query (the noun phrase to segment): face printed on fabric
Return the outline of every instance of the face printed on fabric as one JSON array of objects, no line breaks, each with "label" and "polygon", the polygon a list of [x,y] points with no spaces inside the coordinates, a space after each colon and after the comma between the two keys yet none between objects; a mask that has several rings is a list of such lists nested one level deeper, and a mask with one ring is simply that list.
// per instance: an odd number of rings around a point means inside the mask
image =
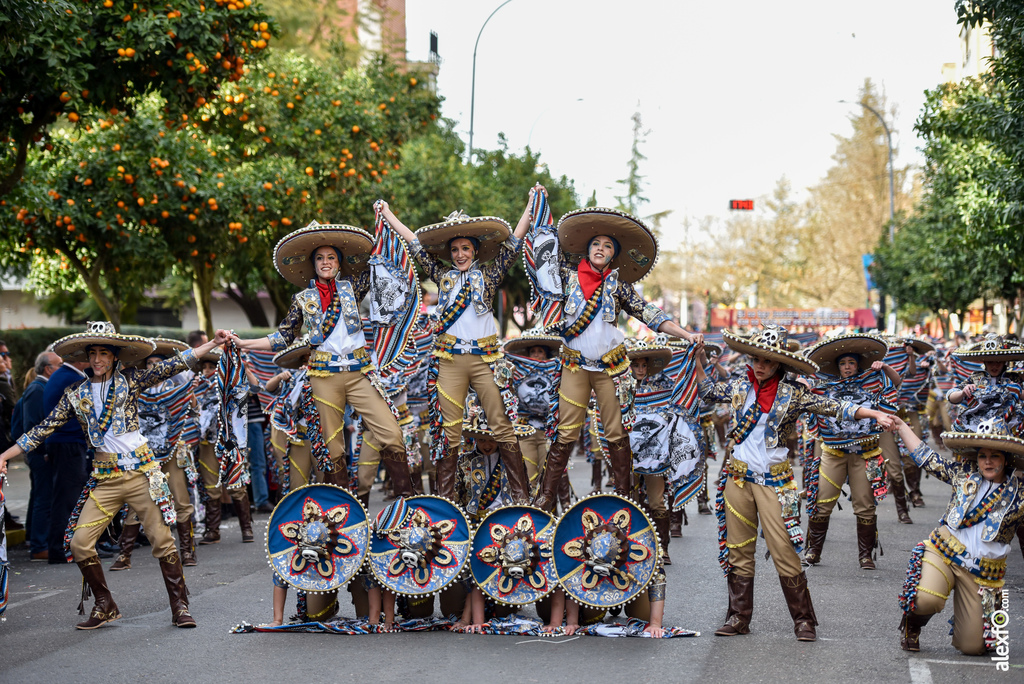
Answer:
[{"label": "face printed on fabric", "polygon": [[602,270],[608,267],[615,255],[616,248],[615,243],[609,236],[595,236],[591,241],[588,247],[588,258],[592,266],[597,270]]},{"label": "face printed on fabric", "polygon": [[846,379],[855,376],[858,371],[858,363],[855,357],[851,356],[843,356],[838,360],[837,365],[839,370],[839,374],[842,379]]},{"label": "face printed on fabric", "polygon": [[630,367],[634,378],[638,381],[643,380],[647,375],[647,358],[640,358],[632,361]]},{"label": "face printed on fabric", "polygon": [[984,364],[986,371],[991,377],[996,377],[1002,374],[1006,366],[1006,361],[986,361]]},{"label": "face printed on fabric", "polygon": [[317,277],[320,281],[326,283],[334,280],[340,269],[340,264],[337,251],[333,247],[327,246],[323,246],[314,251],[314,266]]},{"label": "face printed on fabric", "polygon": [[528,349],[528,357],[533,360],[542,361],[547,360],[549,357],[547,347],[539,345],[533,346]]},{"label": "face printed on fabric", "polygon": [[780,365],[777,361],[768,360],[767,358],[756,356],[750,356],[751,367],[755,376],[759,382],[763,382],[774,376],[778,370]]},{"label": "face printed on fabric", "polygon": [[1006,458],[1004,454],[997,450],[989,448],[980,448],[978,454],[978,466],[981,473],[985,480],[995,482],[1002,482],[1005,478],[1005,470]]},{"label": "face printed on fabric", "polygon": [[116,362],[116,358],[112,352],[108,349],[100,347],[89,347],[87,351],[90,365],[93,371],[93,380],[105,380],[111,372]]},{"label": "face printed on fabric", "polygon": [[451,240],[450,245],[451,255],[452,261],[457,269],[461,272],[465,272],[469,270],[476,257],[476,251],[471,240],[464,238],[456,238]]}]

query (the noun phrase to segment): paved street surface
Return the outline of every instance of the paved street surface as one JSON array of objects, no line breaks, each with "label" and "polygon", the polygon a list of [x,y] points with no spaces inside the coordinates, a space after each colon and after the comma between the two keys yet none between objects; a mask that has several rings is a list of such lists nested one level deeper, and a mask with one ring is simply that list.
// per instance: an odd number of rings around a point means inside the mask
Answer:
[{"label": "paved street surface", "polygon": [[[131,571],[107,573],[108,583],[125,618],[93,632],[75,631],[81,580],[77,567],[29,563],[26,548],[12,549],[11,601],[0,629],[0,682],[18,682],[321,681],[524,682],[672,682],[695,681],[779,682],[933,682],[1024,681],[1024,564],[1016,541],[1009,559],[1011,670],[998,673],[987,657],[964,657],[952,648],[944,621],[952,616],[952,603],[924,629],[921,654],[909,655],[898,648],[899,594],[911,548],[929,534],[948,500],[948,487],[931,477],[922,483],[927,508],[911,510],[915,525],[899,525],[890,499],[878,511],[884,554],[875,572],[858,569],[854,519],[849,504],[835,514],[821,565],[807,572],[819,623],[817,643],[799,643],[795,639],[776,574],[761,542],[751,635],[725,639],[712,636],[726,614],[726,585],[717,562],[715,516],[698,516],[692,503],[683,539],[672,539],[665,623],[701,631],[701,637],[671,640],[583,638],[544,639],[435,633],[352,636],[288,634],[229,634],[229,629],[241,621],[257,623],[271,619],[271,579],[262,542],[268,515],[256,515],[257,543],[241,545],[236,519],[228,520],[221,545],[199,547],[199,567],[185,569],[197,630],[174,629],[157,563],[146,546],[136,550]],[[10,485],[6,489],[11,510],[23,520],[28,494],[28,473],[24,465],[12,464]],[[582,465],[571,471],[577,491],[585,492],[590,469]],[[375,490],[371,509],[380,510],[380,495]],[[342,614],[353,616],[351,605],[343,605]]]}]

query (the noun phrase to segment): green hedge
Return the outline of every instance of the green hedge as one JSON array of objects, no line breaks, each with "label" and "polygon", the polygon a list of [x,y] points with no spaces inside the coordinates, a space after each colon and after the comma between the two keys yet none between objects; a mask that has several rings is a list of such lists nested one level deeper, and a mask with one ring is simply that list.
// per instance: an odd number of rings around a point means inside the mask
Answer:
[{"label": "green hedge", "polygon": [[[65,326],[57,327],[10,329],[0,331],[0,339],[7,344],[13,362],[12,375],[16,391],[20,397],[22,389],[22,380],[26,371],[33,365],[36,356],[55,341],[65,336],[84,331],[84,326]],[[122,329],[122,333],[152,337],[163,337],[185,341],[190,330],[150,326],[124,325]],[[245,338],[264,336],[270,333],[271,329],[252,329],[235,331],[240,337]]]}]

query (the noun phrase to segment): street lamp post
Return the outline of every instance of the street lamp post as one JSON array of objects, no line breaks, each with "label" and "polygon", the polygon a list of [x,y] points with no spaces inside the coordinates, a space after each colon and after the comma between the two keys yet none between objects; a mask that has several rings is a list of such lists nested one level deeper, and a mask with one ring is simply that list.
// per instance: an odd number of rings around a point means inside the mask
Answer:
[{"label": "street lamp post", "polygon": [[469,140],[469,148],[467,161],[471,163],[472,159],[473,147],[475,96],[475,79],[477,50],[480,38],[485,27],[492,17],[503,7],[513,0],[505,0],[502,4],[495,8],[487,18],[479,30],[474,47],[472,67],[471,102],[471,110]]}]

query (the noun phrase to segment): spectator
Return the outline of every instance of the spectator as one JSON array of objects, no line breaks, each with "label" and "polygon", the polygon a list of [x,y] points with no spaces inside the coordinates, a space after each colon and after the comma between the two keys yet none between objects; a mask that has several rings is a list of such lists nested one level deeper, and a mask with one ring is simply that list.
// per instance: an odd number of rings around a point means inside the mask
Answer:
[{"label": "spectator", "polygon": [[11,437],[11,423],[13,411],[16,400],[13,381],[11,375],[12,364],[9,350],[5,342],[0,339],[0,449],[5,449],[13,444]]},{"label": "spectator", "polygon": [[196,348],[206,343],[208,340],[207,334],[202,330],[195,330],[188,334],[186,341],[190,348]]},{"label": "spectator", "polygon": [[249,397],[248,410],[248,445],[253,501],[257,511],[263,513],[272,512],[273,508],[269,502],[269,496],[267,476],[267,464],[264,434],[264,426],[266,419],[257,394],[253,394]]},{"label": "spectator", "polygon": [[[44,445],[26,454],[26,461],[30,469],[31,489],[28,520],[31,561],[47,561],[49,557],[49,542],[53,484],[53,470]],[[61,358],[52,352],[45,351],[37,355],[33,369],[36,378],[26,387],[16,409],[11,435],[15,439],[39,424],[46,415],[44,411],[44,390],[49,378],[61,365]]]},{"label": "spectator", "polygon": [[[64,551],[64,533],[68,521],[89,477],[89,458],[86,440],[78,421],[71,420],[51,434],[45,441],[45,448],[53,474],[53,483],[48,556],[49,564],[60,564],[66,562]],[[56,407],[66,388],[88,376],[85,371],[90,366],[87,361],[73,363],[65,362],[51,375],[45,386],[43,396],[43,416],[48,415]]]}]

